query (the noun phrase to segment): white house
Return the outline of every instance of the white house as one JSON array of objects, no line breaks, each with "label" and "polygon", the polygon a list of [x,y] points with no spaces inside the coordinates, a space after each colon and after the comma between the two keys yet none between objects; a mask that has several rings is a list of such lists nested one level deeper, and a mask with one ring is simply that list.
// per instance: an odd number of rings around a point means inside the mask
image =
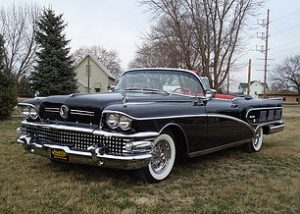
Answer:
[{"label": "white house", "polygon": [[[264,83],[260,82],[260,81],[255,80],[250,82],[250,90],[249,95],[253,97],[258,98],[259,93],[260,94],[263,94],[264,90]],[[245,95],[247,95],[248,87],[248,83],[240,83],[238,87],[238,92],[241,93]],[[266,86],[266,87],[268,91],[268,86]]]},{"label": "white house", "polygon": [[81,93],[108,92],[108,86],[115,83],[115,78],[107,68],[98,60],[93,56],[89,55],[86,55],[83,59],[75,63],[74,68],[74,72],[75,70],[77,80],[78,90]]}]

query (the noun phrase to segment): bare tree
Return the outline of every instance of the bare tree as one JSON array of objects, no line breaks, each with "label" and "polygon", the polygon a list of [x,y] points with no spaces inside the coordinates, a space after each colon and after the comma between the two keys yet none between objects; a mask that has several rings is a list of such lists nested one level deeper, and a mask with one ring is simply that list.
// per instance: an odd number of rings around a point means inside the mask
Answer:
[{"label": "bare tree", "polygon": [[5,59],[4,61],[6,69],[15,75],[16,79],[18,79],[23,75],[30,73],[36,58],[37,45],[34,38],[35,37],[36,21],[38,20],[40,8],[34,4],[25,4],[18,6],[14,4],[9,7],[5,8],[3,6],[0,10],[0,32],[3,36],[6,42],[5,45]]},{"label": "bare tree", "polygon": [[272,78],[273,82],[272,87],[273,88],[284,90],[288,90],[292,89],[297,91],[300,96],[300,55],[296,55],[296,56],[289,57],[284,60],[282,64],[277,66],[274,70],[272,74]]},{"label": "bare tree", "polygon": [[112,74],[116,77],[120,75],[121,71],[121,67],[120,63],[121,61],[118,54],[115,50],[108,50],[103,47],[99,45],[95,45],[87,47],[87,46],[77,49],[72,55],[75,61],[81,60],[82,59],[88,54],[93,56],[97,58],[107,69],[111,71]]},{"label": "bare tree", "polygon": [[171,67],[175,68],[180,67],[181,60],[180,57],[180,53],[173,44],[170,47],[170,42],[163,40],[170,37],[160,36],[160,34],[164,32],[163,24],[162,24],[153,29],[151,33],[147,34],[143,40],[143,44],[138,48],[135,59],[129,64],[129,68],[150,67]]},{"label": "bare tree", "polygon": [[223,84],[230,70],[238,49],[239,42],[241,39],[241,31],[245,24],[246,17],[252,14],[254,10],[261,5],[261,1],[257,0],[141,0],[140,2],[145,5],[157,16],[161,18],[165,17],[169,20],[167,23],[172,32],[171,37],[169,33],[164,36],[170,37],[169,42],[177,47],[181,54],[182,63],[189,69],[200,70],[202,75],[207,76],[213,88],[219,89]]}]

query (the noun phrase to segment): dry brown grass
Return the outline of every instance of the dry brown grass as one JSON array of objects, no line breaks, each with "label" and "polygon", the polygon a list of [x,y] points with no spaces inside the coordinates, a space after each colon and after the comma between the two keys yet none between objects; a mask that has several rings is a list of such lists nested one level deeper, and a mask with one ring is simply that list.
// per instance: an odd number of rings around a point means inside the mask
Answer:
[{"label": "dry brown grass", "polygon": [[254,154],[248,154],[243,152],[238,148],[228,150],[189,160],[187,164],[176,167],[171,175],[167,180],[157,184],[144,184],[131,172],[76,165],[61,164],[53,163],[43,158],[25,153],[20,146],[15,143],[16,134],[14,129],[19,125],[19,120],[9,120],[0,122],[0,207],[1,213],[138,213],[288,213],[300,213],[300,106],[285,108],[285,116],[286,128],[284,132],[265,137],[265,143],[261,152]]}]

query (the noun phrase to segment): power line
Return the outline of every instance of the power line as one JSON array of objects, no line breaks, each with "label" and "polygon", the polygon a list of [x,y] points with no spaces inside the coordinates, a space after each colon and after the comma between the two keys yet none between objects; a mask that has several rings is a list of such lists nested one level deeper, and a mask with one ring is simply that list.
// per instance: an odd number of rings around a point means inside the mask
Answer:
[{"label": "power line", "polygon": [[277,35],[288,32],[291,30],[295,30],[293,29],[300,27],[300,24],[296,24],[298,25],[295,25],[280,31],[278,31],[272,34],[272,36]]},{"label": "power line", "polygon": [[283,19],[287,18],[296,14],[300,13],[300,10],[298,10],[293,12],[292,12],[286,15],[273,20],[271,23],[277,22]]}]

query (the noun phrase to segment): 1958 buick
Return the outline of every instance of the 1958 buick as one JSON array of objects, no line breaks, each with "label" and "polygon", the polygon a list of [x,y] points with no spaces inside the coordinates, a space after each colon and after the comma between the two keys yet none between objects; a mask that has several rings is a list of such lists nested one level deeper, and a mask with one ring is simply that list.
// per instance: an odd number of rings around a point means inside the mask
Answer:
[{"label": "1958 buick", "polygon": [[261,149],[263,141],[263,134],[270,134],[283,130],[284,126],[282,119],[282,99],[257,99],[237,97],[230,99],[215,98],[211,89],[206,88],[201,78],[190,71],[178,69],[137,69],[128,71],[123,74],[113,92],[104,94],[73,94],[66,96],[54,96],[30,99],[18,104],[21,109],[24,118],[19,129],[20,136],[17,141],[24,145],[25,149],[32,153],[46,157],[54,161],[96,165],[106,167],[124,169],[140,169],[147,181],[160,181],[168,177],[174,166],[175,161],[187,157],[194,157],[235,146],[242,145],[249,152],[256,152]]}]

